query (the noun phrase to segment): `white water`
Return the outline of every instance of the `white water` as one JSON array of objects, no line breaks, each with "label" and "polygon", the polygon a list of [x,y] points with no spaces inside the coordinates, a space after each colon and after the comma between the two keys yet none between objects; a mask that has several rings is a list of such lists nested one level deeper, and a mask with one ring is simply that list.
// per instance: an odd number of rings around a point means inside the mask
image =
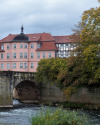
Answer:
[{"label": "white water", "polygon": [[[7,109],[0,109],[0,121],[1,125],[31,125],[29,121],[29,118],[31,118],[31,116],[35,116],[37,111],[41,108],[40,107],[36,105],[32,104],[23,104],[19,102],[16,100],[13,101],[14,108],[12,110],[11,108]],[[82,110],[84,111],[79,111],[81,112],[89,115],[92,120],[94,123],[94,125],[100,125],[100,111],[86,110]]]}]

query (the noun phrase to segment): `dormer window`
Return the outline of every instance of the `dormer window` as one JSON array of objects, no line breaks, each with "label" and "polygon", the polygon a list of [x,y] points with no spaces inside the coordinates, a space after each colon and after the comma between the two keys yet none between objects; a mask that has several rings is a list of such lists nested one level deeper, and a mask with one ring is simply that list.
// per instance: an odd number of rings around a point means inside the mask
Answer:
[{"label": "dormer window", "polygon": [[41,46],[41,44],[39,42],[37,45],[37,48],[40,48]]},{"label": "dormer window", "polygon": [[1,50],[5,49],[4,48],[4,45],[1,45]]}]

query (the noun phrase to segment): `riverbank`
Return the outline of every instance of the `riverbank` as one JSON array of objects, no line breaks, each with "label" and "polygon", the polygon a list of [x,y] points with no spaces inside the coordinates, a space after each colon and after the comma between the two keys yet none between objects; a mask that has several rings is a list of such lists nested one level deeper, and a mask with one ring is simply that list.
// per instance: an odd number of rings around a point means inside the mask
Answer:
[{"label": "riverbank", "polygon": [[76,103],[70,102],[66,102],[58,103],[60,102],[52,103],[43,102],[40,104],[46,105],[60,107],[67,108],[80,109],[92,110],[90,109],[95,110],[100,110],[100,104],[96,104],[84,103]]}]

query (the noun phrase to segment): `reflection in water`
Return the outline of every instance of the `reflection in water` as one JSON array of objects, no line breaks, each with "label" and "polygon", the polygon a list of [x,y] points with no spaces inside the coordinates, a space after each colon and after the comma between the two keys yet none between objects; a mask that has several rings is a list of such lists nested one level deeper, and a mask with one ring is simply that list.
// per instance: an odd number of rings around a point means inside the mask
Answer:
[{"label": "reflection in water", "polygon": [[[29,118],[30,117],[33,115],[35,115],[38,109],[39,110],[40,108],[38,104],[38,106],[34,104],[25,104],[18,102],[20,101],[14,100],[13,102],[14,108],[11,108],[7,109],[9,108],[4,109],[0,109],[0,123],[5,123],[1,125],[30,125]],[[85,110],[81,111],[81,112],[89,115],[92,119],[94,123],[94,125],[100,125],[100,111],[88,110]]]}]

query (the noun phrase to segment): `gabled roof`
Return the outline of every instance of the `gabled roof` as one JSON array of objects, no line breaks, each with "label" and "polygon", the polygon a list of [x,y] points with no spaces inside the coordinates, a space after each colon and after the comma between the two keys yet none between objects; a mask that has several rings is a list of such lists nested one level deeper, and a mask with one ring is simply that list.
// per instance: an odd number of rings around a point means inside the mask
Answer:
[{"label": "gabled roof", "polygon": [[[38,33],[34,34],[24,34],[29,37],[29,41],[38,41],[40,38],[42,34],[43,33]],[[9,35],[1,40],[0,41],[1,42],[10,42],[19,34],[9,34]]]},{"label": "gabled roof", "polygon": [[53,36],[53,37],[55,41],[55,43],[66,43],[75,42],[71,37],[71,35],[67,35],[69,36]]},{"label": "gabled roof", "polygon": [[38,48],[37,51],[48,51],[51,50],[49,51],[53,50],[51,51],[58,50],[54,42],[55,41],[51,42],[41,42],[42,46],[41,44],[41,48]]},{"label": "gabled roof", "polygon": [[47,33],[42,33],[42,35],[39,41],[54,41],[54,39],[51,34]]}]

